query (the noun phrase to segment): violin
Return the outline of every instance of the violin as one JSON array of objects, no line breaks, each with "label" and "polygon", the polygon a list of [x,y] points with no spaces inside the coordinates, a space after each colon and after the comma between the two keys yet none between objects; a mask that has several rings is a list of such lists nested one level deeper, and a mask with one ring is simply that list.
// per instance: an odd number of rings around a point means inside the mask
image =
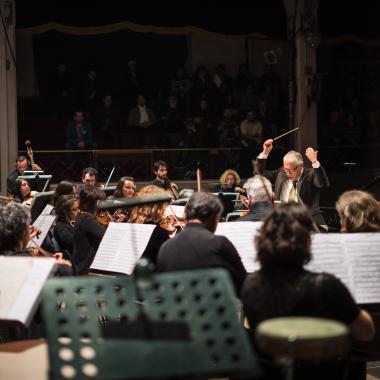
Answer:
[{"label": "violin", "polygon": [[111,222],[114,222],[114,218],[113,217],[109,212],[108,210],[101,210],[103,211],[99,211],[95,217],[95,218],[98,222],[99,223],[104,226],[109,226],[107,225]]},{"label": "violin", "polygon": [[170,233],[168,234],[173,234],[177,232],[178,230],[182,230],[183,228],[183,221],[181,222],[173,215],[168,215],[163,218],[160,224],[159,224],[162,229],[163,229]]},{"label": "violin", "polygon": [[63,255],[62,252],[56,252],[53,254],[47,251],[41,247],[32,239],[30,240],[34,245],[34,246],[29,249],[31,257],[45,257],[54,258],[56,259],[58,264],[67,265],[65,266],[72,267],[71,261],[63,259]]}]

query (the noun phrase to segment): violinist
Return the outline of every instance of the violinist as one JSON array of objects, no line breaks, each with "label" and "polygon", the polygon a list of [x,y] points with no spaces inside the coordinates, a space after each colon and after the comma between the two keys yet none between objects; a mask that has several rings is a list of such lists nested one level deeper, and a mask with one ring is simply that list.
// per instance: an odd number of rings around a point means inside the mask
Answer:
[{"label": "violinist", "polygon": [[[108,199],[126,198],[130,198],[134,196],[136,191],[136,187],[134,178],[129,176],[125,176],[120,178],[117,184],[113,195],[109,196]],[[123,222],[127,220],[129,216],[129,210],[125,208],[121,208],[116,211],[113,216],[114,220],[118,222]]]},{"label": "violinist", "polygon": [[103,226],[96,220],[97,204],[101,196],[99,189],[94,186],[85,186],[80,193],[79,198],[79,212],[74,227],[74,242],[73,247],[72,262],[75,268],[76,274],[80,275],[87,274],[94,258],[97,250],[105,232],[105,227]]},{"label": "violinist", "polygon": [[[7,194],[10,195],[15,195],[16,187],[16,181],[18,177],[18,176],[22,176],[26,170],[41,170],[40,166],[36,164],[35,163],[31,164],[27,157],[23,155],[19,155],[16,160],[15,163],[15,170],[11,173],[10,174],[7,179]],[[34,184],[30,184],[33,189],[34,191]]]},{"label": "violinist", "polygon": [[[162,244],[170,238],[172,231],[172,226],[165,217],[165,210],[168,204],[167,202],[146,204],[132,208],[128,222],[133,223],[148,224],[152,224],[156,226],[153,232],[146,248],[142,255],[142,257],[148,258],[153,264],[156,264],[157,256],[159,250]],[[151,195],[161,193],[165,190],[153,185],[149,185],[144,187],[138,192],[138,196]]]},{"label": "violinist", "polygon": [[61,250],[62,250],[66,259],[70,259],[73,251],[74,225],[78,215],[79,209],[79,201],[75,195],[70,194],[68,195],[63,195],[59,197],[56,203],[56,218],[54,228],[54,237],[57,241]]},{"label": "violinist", "polygon": [[166,191],[170,192],[173,196],[174,199],[178,199],[179,190],[177,185],[173,182],[170,181],[167,174],[168,174],[168,167],[166,162],[162,160],[160,160],[155,162],[153,166],[153,170],[154,174],[157,177],[153,180],[152,184]]},{"label": "violinist", "polygon": [[241,216],[234,221],[259,221],[263,220],[267,212],[272,208],[273,202],[273,195],[272,186],[269,180],[262,176],[256,175],[253,177],[248,179],[244,186],[247,193],[249,210],[245,215]]},{"label": "violinist", "polygon": [[[10,202],[4,207],[0,209],[0,255],[9,256],[34,256],[31,250],[27,249],[27,245],[31,237],[31,232],[30,225],[31,219],[29,210],[23,206],[14,202]],[[62,276],[72,275],[72,270],[69,266],[65,265],[60,253],[51,256],[57,258],[57,275]]]},{"label": "violinist", "polygon": [[28,181],[23,179],[17,179],[16,182],[15,192],[14,197],[14,201],[17,203],[21,203],[26,206],[30,208],[32,201],[34,197],[37,192],[35,191],[31,191],[31,189]]}]

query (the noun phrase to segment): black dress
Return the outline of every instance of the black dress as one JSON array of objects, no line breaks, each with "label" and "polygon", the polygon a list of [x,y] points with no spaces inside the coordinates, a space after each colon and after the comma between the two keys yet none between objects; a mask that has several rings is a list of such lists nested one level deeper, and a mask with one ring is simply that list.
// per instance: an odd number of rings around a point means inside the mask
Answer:
[{"label": "black dress", "polygon": [[70,223],[66,219],[60,218],[54,227],[54,237],[57,241],[61,250],[68,253],[70,258],[72,256],[73,248],[74,229],[74,225]]},{"label": "black dress", "polygon": [[75,266],[76,274],[81,275],[87,274],[92,263],[100,243],[105,232],[105,228],[99,224],[93,216],[83,213],[78,215],[74,228],[74,240],[72,260],[72,264]]}]

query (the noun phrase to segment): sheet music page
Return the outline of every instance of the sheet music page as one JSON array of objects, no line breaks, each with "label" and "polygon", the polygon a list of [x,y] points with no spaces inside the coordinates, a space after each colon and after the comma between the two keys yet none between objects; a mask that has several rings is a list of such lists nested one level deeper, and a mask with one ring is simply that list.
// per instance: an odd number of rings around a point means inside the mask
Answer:
[{"label": "sheet music page", "polygon": [[42,289],[47,279],[52,272],[56,264],[56,260],[52,258],[7,257],[7,259],[19,260],[21,262],[29,263],[30,267],[28,272],[23,280],[23,284],[8,314],[7,319],[12,320],[17,320],[26,325],[28,325],[38,304]]},{"label": "sheet music page", "polygon": [[358,303],[380,303],[380,233],[351,233],[351,234],[343,234],[346,251],[352,266],[352,279],[355,292],[355,297]]},{"label": "sheet music page", "polygon": [[25,279],[30,270],[32,266],[32,262],[29,260],[12,260],[13,258],[9,261],[9,257],[4,256],[0,256],[0,319],[6,319],[13,304],[17,297]]},{"label": "sheet music page", "polygon": [[311,245],[312,258],[311,262],[305,268],[314,272],[325,272],[333,274],[341,280],[350,290],[355,298],[355,291],[352,280],[349,260],[346,253],[343,241],[343,234],[339,233],[325,234],[321,233],[312,235],[312,247]]},{"label": "sheet music page", "polygon": [[228,238],[232,243],[234,245],[240,256],[243,264],[245,268],[248,273],[254,272],[260,268],[259,264],[256,260],[256,250],[254,244],[254,238],[258,229],[262,226],[262,222],[228,222],[224,223],[219,223],[216,230],[215,234],[224,236]]},{"label": "sheet music page", "polygon": [[[44,214],[44,212],[42,212],[32,225],[40,230],[41,230],[41,234],[37,237],[36,237],[32,240],[37,244],[35,244],[31,241],[30,240],[27,246],[28,247],[32,247],[36,246],[36,245],[40,247],[53,223],[55,219],[55,215]],[[47,208],[45,207],[44,211]]]},{"label": "sheet music page", "polygon": [[176,217],[179,218],[184,218],[184,214],[185,206],[175,205],[168,205],[165,210],[164,214],[165,216],[169,216],[175,214]]},{"label": "sheet music page", "polygon": [[49,204],[47,204],[41,213],[43,215],[50,215],[54,208],[54,206]]},{"label": "sheet music page", "polygon": [[136,263],[144,251],[148,243],[153,231],[156,226],[149,224],[125,223],[109,223],[107,230],[100,244],[91,268],[100,270],[130,274],[132,273]]}]

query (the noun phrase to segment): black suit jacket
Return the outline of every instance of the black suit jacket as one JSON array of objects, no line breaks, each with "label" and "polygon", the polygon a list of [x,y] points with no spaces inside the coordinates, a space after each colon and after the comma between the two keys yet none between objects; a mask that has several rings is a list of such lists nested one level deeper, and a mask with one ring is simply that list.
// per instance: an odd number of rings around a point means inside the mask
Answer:
[{"label": "black suit jacket", "polygon": [[[329,180],[323,167],[320,164],[319,168],[304,168],[300,178],[297,182],[297,192],[302,201],[306,205],[314,220],[318,225],[322,225],[326,224],[324,220],[319,207],[320,189],[329,187]],[[258,161],[263,170],[264,176],[270,180],[274,186],[275,198],[276,200],[280,200],[279,198],[281,193],[282,187],[288,180],[287,176],[282,168],[271,171],[266,171],[266,159],[258,159]]]}]

